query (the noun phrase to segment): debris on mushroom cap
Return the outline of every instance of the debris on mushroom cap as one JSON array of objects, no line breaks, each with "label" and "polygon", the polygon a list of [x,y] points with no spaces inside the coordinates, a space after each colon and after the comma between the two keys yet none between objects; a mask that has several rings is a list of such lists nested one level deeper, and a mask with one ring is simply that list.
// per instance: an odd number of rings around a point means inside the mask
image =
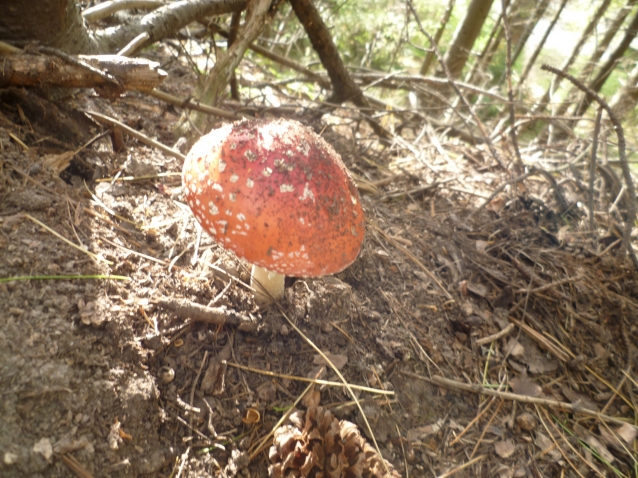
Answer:
[{"label": "debris on mushroom cap", "polygon": [[186,197],[194,214],[204,229],[220,243],[251,263],[282,274],[304,277],[314,277],[340,272],[356,259],[364,237],[364,218],[359,195],[339,156],[327,142],[297,121],[281,120],[254,120],[227,124],[203,137],[192,148],[185,161],[183,175]]}]

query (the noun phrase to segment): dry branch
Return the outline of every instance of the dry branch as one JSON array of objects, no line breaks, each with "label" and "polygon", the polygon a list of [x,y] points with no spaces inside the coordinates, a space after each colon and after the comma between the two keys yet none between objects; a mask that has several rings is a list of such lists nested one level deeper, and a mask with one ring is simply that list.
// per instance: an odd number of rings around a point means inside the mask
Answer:
[{"label": "dry branch", "polygon": [[118,51],[133,38],[143,32],[149,33],[150,37],[148,44],[150,44],[173,35],[182,28],[192,22],[209,16],[219,15],[243,10],[246,5],[246,0],[183,0],[173,2],[146,15],[139,16],[127,24],[98,31],[94,35],[99,51],[104,52],[111,52]]},{"label": "dry branch", "polygon": [[83,88],[113,86],[113,82],[91,69],[96,69],[102,72],[108,72],[109,76],[115,79],[122,89],[131,90],[150,90],[160,85],[168,74],[159,68],[159,63],[144,59],[130,58],[112,55],[103,55],[91,56],[81,55],[73,57],[76,61],[70,62],[58,57],[23,54],[21,55],[10,55],[2,57],[0,73],[0,87],[17,86],[56,87],[78,87]]},{"label": "dry branch", "polygon": [[95,23],[104,18],[106,18],[115,13],[122,10],[143,9],[152,10],[164,6],[163,1],[153,0],[113,0],[111,1],[106,1],[92,7],[85,9],[82,13],[85,20],[90,23]]}]

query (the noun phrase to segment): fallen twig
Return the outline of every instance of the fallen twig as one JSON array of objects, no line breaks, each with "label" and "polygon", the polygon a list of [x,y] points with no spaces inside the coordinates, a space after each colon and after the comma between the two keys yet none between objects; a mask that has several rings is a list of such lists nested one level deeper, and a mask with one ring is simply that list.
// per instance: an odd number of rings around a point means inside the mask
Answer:
[{"label": "fallen twig", "polygon": [[435,375],[431,378],[405,371],[401,374],[420,379],[432,384],[454,390],[460,390],[477,394],[493,396],[508,400],[559,408],[570,412],[577,413],[608,422],[620,425],[627,425],[634,426],[631,422],[604,414],[562,401],[521,395],[509,392],[502,392],[489,389],[477,384],[467,384]]},{"label": "fallen twig", "polygon": [[251,317],[237,313],[224,307],[209,307],[183,299],[171,298],[173,299],[161,299],[155,302],[159,307],[170,310],[176,314],[179,318],[186,319],[190,318],[195,321],[208,323],[221,326],[226,325],[236,326],[239,330],[249,332],[255,332],[257,329],[257,322]]}]

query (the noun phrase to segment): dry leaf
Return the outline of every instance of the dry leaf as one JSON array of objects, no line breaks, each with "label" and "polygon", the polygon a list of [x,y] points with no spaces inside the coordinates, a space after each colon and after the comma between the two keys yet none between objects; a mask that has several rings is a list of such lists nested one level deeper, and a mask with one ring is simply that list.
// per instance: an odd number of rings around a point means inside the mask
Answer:
[{"label": "dry leaf", "polygon": [[319,406],[320,400],[320,391],[314,390],[315,389],[311,390],[304,396],[302,400],[302,404],[307,408],[309,408]]},{"label": "dry leaf", "polygon": [[[607,428],[599,425],[599,429],[600,435],[608,444],[620,447],[625,446],[627,444],[631,444],[638,434],[638,428],[628,423],[622,425],[616,429],[613,433],[607,430]],[[620,438],[627,443],[625,445],[619,439]]]},{"label": "dry leaf", "polygon": [[541,432],[537,432],[536,437],[534,441],[535,445],[547,456],[551,457],[552,460],[556,461],[561,458],[561,453],[556,447],[553,441],[548,437]]},{"label": "dry leaf", "polygon": [[71,161],[77,152],[74,151],[68,151],[61,154],[48,154],[44,156],[43,164],[47,167],[51,168],[58,174],[64,170],[69,167]]},{"label": "dry leaf", "polygon": [[[326,352],[325,355],[339,371],[349,362],[347,356],[339,354],[333,354]],[[322,356],[317,354],[315,355],[313,360],[313,364],[318,365],[325,365],[330,366]]]},{"label": "dry leaf", "polygon": [[480,297],[484,298],[486,297],[488,293],[488,289],[486,285],[469,281],[467,284],[467,289],[471,292]]},{"label": "dry leaf", "polygon": [[268,380],[263,383],[257,387],[256,391],[260,399],[265,402],[272,402],[276,397],[276,388],[272,381]]},{"label": "dry leaf", "polygon": [[537,397],[541,395],[542,389],[541,387],[527,377],[521,375],[511,380],[509,384],[513,390],[515,394],[533,397]]},{"label": "dry leaf", "polygon": [[512,337],[505,346],[504,353],[509,355],[517,359],[524,355],[525,349],[516,339]]},{"label": "dry leaf", "polygon": [[590,435],[585,439],[586,443],[592,447],[603,459],[609,463],[613,463],[615,461],[615,457],[611,453],[599,440],[592,435]]},{"label": "dry leaf", "polygon": [[505,206],[507,199],[505,196],[501,196],[494,198],[485,208],[486,210],[495,212],[496,213],[500,212],[501,209]]},{"label": "dry leaf", "polygon": [[626,423],[619,427],[616,432],[628,445],[637,437],[638,433],[638,428],[628,423]]},{"label": "dry leaf", "polygon": [[557,369],[558,365],[556,361],[547,357],[547,355],[541,352],[535,342],[527,336],[522,336],[520,340],[521,344],[525,349],[525,353],[519,360],[528,366],[530,373],[537,374],[542,374],[551,372]]},{"label": "dry leaf", "polygon": [[486,248],[491,244],[489,242],[481,240],[477,240],[475,243],[475,246],[477,250],[481,252],[485,252]]},{"label": "dry leaf", "polygon": [[437,433],[441,430],[443,424],[443,420],[441,419],[435,423],[411,429],[406,434],[408,441],[413,442],[418,440],[422,440],[429,435]]},{"label": "dry leaf", "polygon": [[515,446],[511,439],[500,441],[495,443],[495,450],[498,455],[502,458],[507,458],[513,455],[515,451]]},{"label": "dry leaf", "polygon": [[535,417],[530,413],[526,413],[519,414],[516,418],[516,422],[519,427],[523,430],[527,431],[531,431],[536,428],[537,424]]}]

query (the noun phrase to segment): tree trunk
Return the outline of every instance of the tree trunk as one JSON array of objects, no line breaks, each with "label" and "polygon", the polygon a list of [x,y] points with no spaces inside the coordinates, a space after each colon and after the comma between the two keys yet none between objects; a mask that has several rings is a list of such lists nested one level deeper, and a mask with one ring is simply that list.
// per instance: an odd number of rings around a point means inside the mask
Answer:
[{"label": "tree trunk", "polygon": [[85,26],[79,7],[74,0],[35,0],[27,2],[20,0],[5,0],[2,4],[2,13],[0,17],[0,39],[12,43],[23,46],[34,41],[44,45],[59,49],[71,54],[91,54],[100,53],[97,43],[91,36]]},{"label": "tree trunk", "polygon": [[[543,0],[536,4],[532,15],[531,8],[535,5],[525,2],[520,6],[518,11],[514,13],[511,24],[510,32],[511,44],[516,46],[511,56],[511,60],[510,64],[512,68],[524,47],[538,21],[544,13],[549,3],[549,0]],[[498,86],[502,85],[506,77],[507,69],[502,74],[497,83]]]},{"label": "tree trunk", "polygon": [[461,75],[472,48],[481,31],[493,3],[493,0],[471,0],[465,16],[456,31],[450,47],[445,54],[444,60],[453,79],[458,79]]},{"label": "tree trunk", "polygon": [[[520,11],[515,17],[514,21],[521,22],[523,32],[518,33],[518,29],[514,29],[514,25],[512,25],[513,30],[512,35],[512,42],[516,44],[515,50],[512,55],[512,65],[516,62],[520,54],[523,50],[527,41],[531,35],[535,26],[544,14],[551,0],[542,0],[536,4],[536,6],[531,17],[527,14],[531,13],[530,8],[532,6],[537,2],[532,2],[532,5],[526,5],[526,9]],[[526,16],[528,20],[524,20]],[[518,38],[514,35],[518,34]]]},{"label": "tree trunk", "polygon": [[349,74],[330,35],[329,31],[311,0],[289,0],[296,15],[306,31],[311,42],[330,78],[333,91],[328,101],[337,104],[350,100],[359,106],[368,106],[362,93]]},{"label": "tree trunk", "polygon": [[[455,4],[455,0],[450,0],[443,15],[440,21],[440,24],[433,38],[435,44],[438,46],[443,33],[448,23]],[[429,69],[435,58],[434,51],[430,51],[426,56],[422,65],[421,64],[420,73],[422,76],[426,76]]]},{"label": "tree trunk", "polygon": [[530,71],[543,48],[550,34],[557,22],[568,0],[562,0],[560,5],[550,23],[537,47],[529,59],[523,70],[523,72],[519,80],[519,90],[522,85],[527,77]]},{"label": "tree trunk", "polygon": [[173,2],[146,15],[137,16],[128,24],[97,31],[93,33],[86,29],[82,15],[74,0],[35,0],[28,2],[17,0],[4,0],[0,17],[0,40],[23,46],[35,41],[71,54],[101,54],[115,53],[139,34],[147,31],[150,36],[147,45],[173,35],[183,27],[194,21],[205,17],[243,10],[247,0],[184,0]]},{"label": "tree trunk", "polygon": [[[612,0],[603,0],[602,4],[598,8],[592,19],[586,27],[571,54],[563,63],[560,68],[562,70],[567,72],[580,52],[583,46],[588,39],[609,6]],[[556,91],[562,79],[558,76],[554,76],[553,80],[550,86],[546,91],[543,96],[536,104],[533,109],[533,114],[539,114],[545,110],[552,96]]]},{"label": "tree trunk", "polygon": [[619,121],[621,121],[625,118],[627,114],[635,108],[638,102],[638,62],[627,79],[625,86],[615,94],[610,104],[610,106],[615,114]]},{"label": "tree trunk", "polygon": [[[304,28],[311,42],[330,78],[333,91],[327,102],[338,104],[351,100],[357,107],[368,108],[369,104],[359,87],[353,80],[343,62],[326,26],[314,5],[313,0],[290,0],[291,5],[297,17]],[[367,117],[367,121],[376,134],[384,138],[388,138],[388,132],[374,119]]]},{"label": "tree trunk", "polygon": [[629,0],[626,5],[619,10],[617,15],[607,29],[604,36],[597,45],[597,47],[595,51],[578,78],[582,81],[586,81],[591,75],[595,67],[609,46],[611,42],[618,32],[621,31],[621,27],[627,17],[631,12],[633,8],[636,4],[638,0]]},{"label": "tree trunk", "polygon": [[[595,92],[599,92],[618,62],[623,56],[638,33],[638,12],[637,12],[629,25],[621,42],[611,55],[607,61],[600,67],[598,75],[592,80],[588,87]],[[592,99],[587,95],[579,104],[575,109],[573,116],[578,117],[582,116],[590,106]]]}]

